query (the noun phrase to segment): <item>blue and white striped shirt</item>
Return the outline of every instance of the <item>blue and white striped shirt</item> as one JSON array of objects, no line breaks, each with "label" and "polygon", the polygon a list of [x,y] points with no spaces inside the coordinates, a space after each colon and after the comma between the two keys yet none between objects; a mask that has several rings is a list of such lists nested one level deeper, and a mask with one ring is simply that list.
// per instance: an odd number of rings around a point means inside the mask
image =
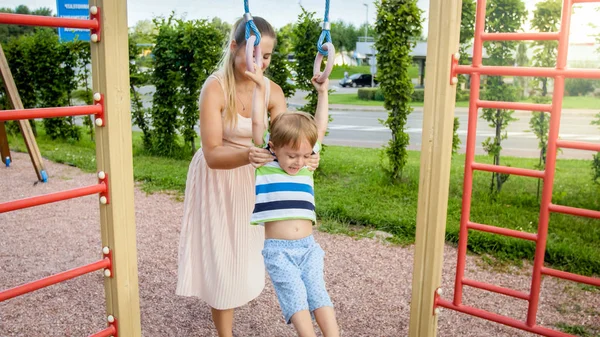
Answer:
[{"label": "blue and white striped shirt", "polygon": [[278,162],[274,161],[256,169],[255,180],[256,178],[256,186],[255,190],[256,196],[255,207],[251,219],[251,224],[263,224],[266,222],[297,219],[305,219],[316,222],[314,191],[313,172],[306,167],[302,168],[296,175],[289,175],[280,167]]}]

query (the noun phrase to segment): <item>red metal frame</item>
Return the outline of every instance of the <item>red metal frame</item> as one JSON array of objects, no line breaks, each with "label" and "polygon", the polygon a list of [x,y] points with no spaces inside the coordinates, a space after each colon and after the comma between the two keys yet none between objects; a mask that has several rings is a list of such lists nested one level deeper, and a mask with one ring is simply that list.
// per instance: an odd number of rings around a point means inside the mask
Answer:
[{"label": "red metal frame", "polygon": [[105,194],[108,190],[108,185],[104,180],[98,184],[85,187],[79,188],[32,197],[6,202],[0,204],[0,214],[11,211],[37,206],[54,202],[66,200],[99,193]]},{"label": "red metal frame", "polygon": [[54,17],[35,15],[0,13],[0,24],[7,24],[33,26],[56,27],[86,29],[90,29],[91,34],[95,34],[99,37],[97,41],[100,41],[101,22],[100,15],[100,9],[98,6],[96,14],[90,14],[90,19],[78,19]]},{"label": "red metal frame", "polygon": [[[451,84],[458,74],[471,74],[470,98],[462,209],[460,227],[457,268],[455,283],[454,298],[452,302],[442,299],[436,292],[434,308],[441,306],[520,329],[546,336],[573,336],[565,333],[538,326],[536,320],[539,301],[542,274],[591,285],[600,286],[600,279],[579,275],[544,267],[544,255],[546,250],[549,216],[551,212],[596,218],[600,218],[600,212],[552,204],[552,193],[556,163],[556,148],[566,148],[595,151],[600,151],[600,145],[580,142],[558,140],[565,78],[577,78],[600,79],[600,70],[576,69],[567,69],[566,65],[571,17],[571,9],[574,3],[599,2],[598,0],[563,0],[562,16],[560,30],[556,33],[484,33],[486,0],[477,0],[474,47],[472,65],[458,65],[458,60],[454,54],[451,58]],[[478,112],[480,108],[508,109],[550,112],[550,122],[546,166],[545,170],[541,171],[476,163],[474,159]],[[470,222],[470,211],[474,170],[512,174],[543,179],[543,188],[537,233],[531,233]],[[530,292],[526,293],[464,278],[468,235],[468,230],[476,230],[533,241],[536,245]],[[496,41],[519,40],[558,40],[558,48],[556,68],[482,66],[483,41]],[[551,104],[536,104],[486,101],[480,99],[480,75],[554,77],[554,90]],[[527,317],[524,322],[462,304],[463,286],[469,286],[529,301]]]},{"label": "red metal frame", "polygon": [[0,292],[0,302],[43,288],[86,274],[99,270],[110,268],[112,265],[110,257],[104,257],[102,260],[66,271],[35,281],[34,281]]},{"label": "red metal frame", "polygon": [[105,116],[104,109],[104,97],[102,94],[99,100],[93,105],[46,108],[17,109],[7,110],[0,110],[0,121],[21,120],[41,118],[50,118],[74,116],[95,115],[96,120],[98,117],[104,121]]},{"label": "red metal frame", "polygon": [[[89,20],[50,17],[31,15],[27,15],[0,13],[0,24],[6,24],[91,29],[91,42],[100,42],[101,28],[100,7],[94,6]],[[60,273],[35,281],[0,292],[0,302],[30,292],[89,273],[99,270],[110,271],[109,277],[113,277],[112,249],[105,253],[103,251],[103,259],[96,262]],[[11,211],[74,198],[99,193],[102,202],[106,201],[106,205],[109,201],[108,175],[104,172],[96,185],[13,201],[0,203],[0,213]],[[96,119],[100,119],[103,123],[97,123],[98,127],[106,125],[104,110],[104,98],[102,94],[94,105],[86,106],[32,109],[10,110],[0,111],[0,121],[73,116],[94,114]],[[111,316],[107,328],[89,337],[118,337],[118,326],[117,319]]]},{"label": "red metal frame", "polygon": [[95,334],[88,336],[91,337],[118,337],[118,326],[117,319],[113,317],[114,321],[112,322],[108,322],[109,327]]},{"label": "red metal frame", "polygon": [[50,118],[87,115],[97,115],[103,112],[102,105],[96,105],[62,107],[50,108],[35,108],[29,109],[7,110],[0,111],[0,121],[19,120],[42,118]]}]

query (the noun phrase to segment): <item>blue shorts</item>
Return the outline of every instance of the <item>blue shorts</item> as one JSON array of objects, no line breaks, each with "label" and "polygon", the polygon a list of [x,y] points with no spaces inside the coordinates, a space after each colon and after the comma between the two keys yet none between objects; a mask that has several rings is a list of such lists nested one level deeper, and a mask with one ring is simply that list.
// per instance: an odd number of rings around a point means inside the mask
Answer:
[{"label": "blue shorts", "polygon": [[327,306],[334,307],[326,290],[324,278],[324,252],[319,244],[315,242],[314,237],[311,235],[305,238],[297,240],[285,240],[267,239],[264,244],[263,255],[266,267],[274,287],[286,322],[291,324],[291,317],[296,313],[303,310],[309,310],[312,314],[315,309]]}]

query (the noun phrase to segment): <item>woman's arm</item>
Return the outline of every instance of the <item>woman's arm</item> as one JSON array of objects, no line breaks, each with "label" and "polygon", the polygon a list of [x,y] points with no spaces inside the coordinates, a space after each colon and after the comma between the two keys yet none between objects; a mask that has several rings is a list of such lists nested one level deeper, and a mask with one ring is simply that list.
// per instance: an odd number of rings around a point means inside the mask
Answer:
[{"label": "woman's arm", "polygon": [[319,75],[315,75],[312,79],[313,84],[317,90],[318,96],[318,100],[315,115],[315,121],[317,126],[318,134],[318,140],[321,144],[326,133],[329,120],[328,88],[329,84],[329,80],[327,79],[322,83],[315,82]]},{"label": "woman's arm", "polygon": [[216,79],[209,78],[201,91],[200,100],[200,124],[202,148],[208,166],[212,169],[231,169],[250,164],[249,155],[250,150],[248,148],[238,149],[232,147],[224,146],[222,142],[223,134],[223,122],[221,112],[224,108],[225,100],[224,94],[219,83]]},{"label": "woman's arm", "polygon": [[263,138],[266,126],[265,123],[265,91],[266,91],[264,78],[262,69],[255,64],[255,71],[253,72],[245,71],[246,75],[254,81],[256,85],[253,93],[251,117],[252,121],[252,136],[254,145],[261,147],[264,142]]}]

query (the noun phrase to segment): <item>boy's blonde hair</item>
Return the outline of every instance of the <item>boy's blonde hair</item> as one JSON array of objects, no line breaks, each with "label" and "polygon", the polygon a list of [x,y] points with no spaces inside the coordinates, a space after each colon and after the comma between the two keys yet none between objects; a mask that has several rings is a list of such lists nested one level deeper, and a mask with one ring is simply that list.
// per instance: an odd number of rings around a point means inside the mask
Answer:
[{"label": "boy's blonde hair", "polygon": [[[236,21],[231,30],[229,38],[224,47],[222,56],[218,66],[218,73],[224,82],[225,92],[225,97],[227,105],[224,117],[226,124],[231,126],[235,126],[237,122],[237,95],[235,85],[235,75],[234,62],[237,52],[242,48],[246,46],[245,31],[246,21],[242,18]],[[264,19],[254,15],[253,20],[255,24],[262,36],[267,36],[273,38],[276,42],[276,33],[272,26]],[[233,52],[230,46],[232,41],[236,41],[237,49]]]},{"label": "boy's blonde hair", "polygon": [[293,149],[297,150],[305,139],[313,148],[318,139],[318,131],[317,126],[312,115],[302,112],[292,111],[294,112],[284,112],[277,116],[271,123],[270,140],[275,148],[276,147],[291,146]]}]

